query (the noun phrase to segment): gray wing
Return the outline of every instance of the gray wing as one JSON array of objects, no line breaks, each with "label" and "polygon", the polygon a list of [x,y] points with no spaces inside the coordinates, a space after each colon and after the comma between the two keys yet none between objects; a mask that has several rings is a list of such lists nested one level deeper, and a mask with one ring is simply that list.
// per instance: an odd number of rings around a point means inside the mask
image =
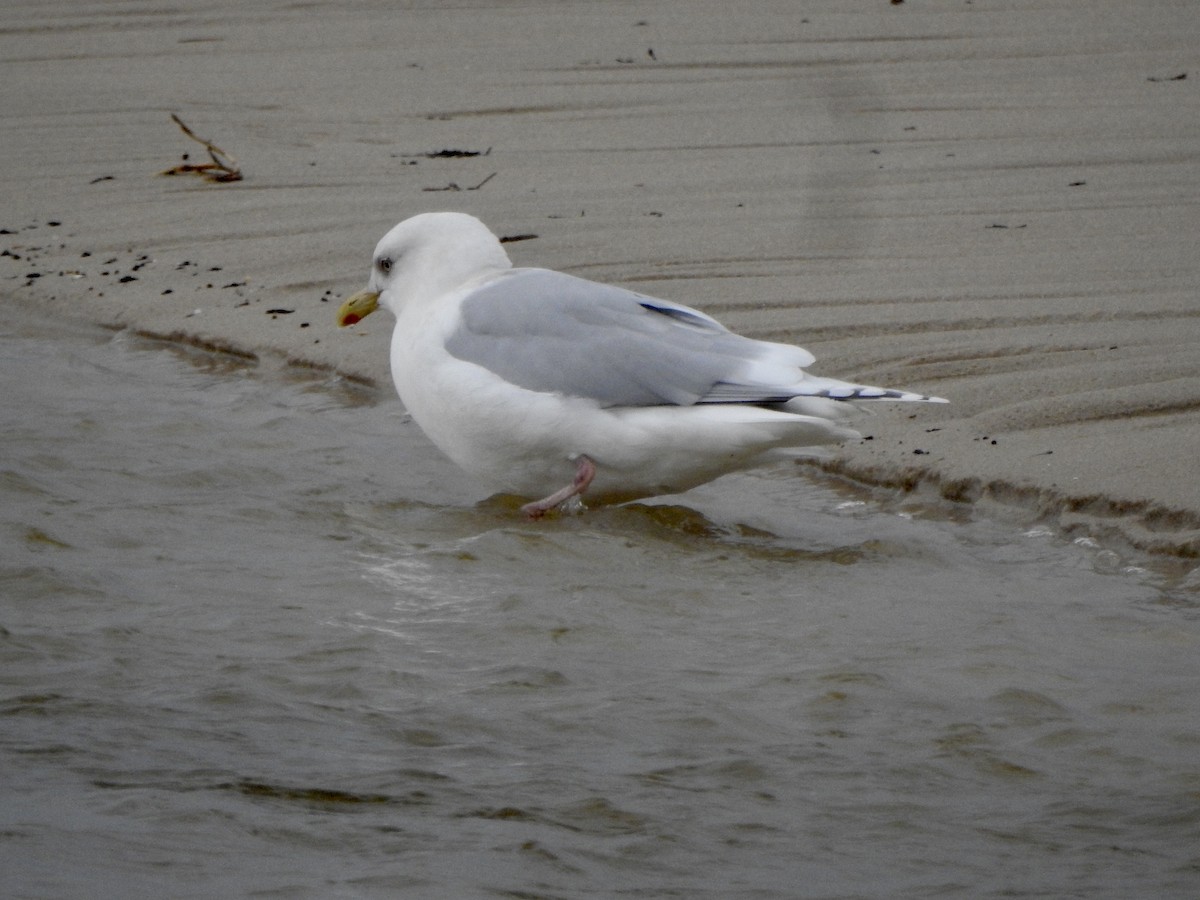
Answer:
[{"label": "gray wing", "polygon": [[[689,405],[702,402],[749,403],[782,402],[796,395],[795,382],[805,378],[799,367],[811,363],[813,357],[800,348],[762,342],[736,335],[710,317],[688,307],[548,270],[519,268],[470,294],[461,305],[461,323],[447,341],[447,350],[457,358],[477,364],[526,389],[594,399],[605,406]],[[765,361],[780,371],[779,384],[763,383],[752,372]]]}]

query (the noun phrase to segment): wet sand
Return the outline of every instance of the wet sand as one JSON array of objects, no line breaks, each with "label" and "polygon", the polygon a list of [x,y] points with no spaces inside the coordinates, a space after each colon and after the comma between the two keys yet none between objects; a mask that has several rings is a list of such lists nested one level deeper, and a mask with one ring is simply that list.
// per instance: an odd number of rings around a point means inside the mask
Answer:
[{"label": "wet sand", "polygon": [[[531,236],[508,247],[517,265],[544,265],[696,305],[752,335],[800,342],[819,356],[815,372],[946,395],[952,406],[880,410],[863,427],[870,439],[844,448],[821,467],[861,481],[1003,507],[1158,553],[1200,554],[1200,489],[1194,450],[1200,442],[1200,265],[1195,248],[1200,216],[1200,72],[1193,69],[1200,17],[1187,3],[1102,1],[1087,6],[1048,0],[998,10],[968,1],[897,4],[832,0],[799,14],[785,1],[755,3],[734,17],[723,3],[481,5],[477,8],[396,10],[388,4],[254,6],[189,0],[159,9],[93,7],[58,1],[11,9],[0,32],[3,66],[1,274],[4,302],[255,355],[268,354],[386,384],[387,320],[340,332],[331,323],[337,301],[363,285],[374,243],[397,220],[431,208],[471,211],[504,236]],[[170,122],[171,112],[236,157],[245,179],[228,185],[156,173],[205,153]]]}]

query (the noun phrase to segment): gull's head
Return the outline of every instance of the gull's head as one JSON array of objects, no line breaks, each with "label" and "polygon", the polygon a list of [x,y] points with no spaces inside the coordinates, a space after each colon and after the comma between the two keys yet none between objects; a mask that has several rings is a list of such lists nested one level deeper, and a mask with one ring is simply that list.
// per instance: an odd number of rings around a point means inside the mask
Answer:
[{"label": "gull's head", "polygon": [[375,248],[368,287],[348,298],[338,309],[336,319],[338,326],[352,325],[382,306],[397,314],[409,304],[435,299],[482,275],[511,267],[511,262],[496,236],[477,218],[463,213],[439,212],[421,214],[400,222],[381,239]]}]

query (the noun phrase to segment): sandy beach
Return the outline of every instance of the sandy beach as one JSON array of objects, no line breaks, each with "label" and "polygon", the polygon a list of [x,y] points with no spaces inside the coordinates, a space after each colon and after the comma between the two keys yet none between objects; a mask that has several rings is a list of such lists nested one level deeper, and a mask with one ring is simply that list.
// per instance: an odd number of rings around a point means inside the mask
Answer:
[{"label": "sandy beach", "polygon": [[[339,332],[331,321],[338,301],[364,285],[374,243],[396,221],[423,210],[470,211],[506,237],[515,263],[549,267],[695,305],[752,336],[799,342],[818,356],[815,372],[942,395],[951,405],[877,411],[857,442],[817,466],[862,482],[1016,510],[1020,516],[1161,554],[1200,555],[1200,373],[1200,257],[1195,250],[1200,224],[1200,14],[1188,2],[1033,0],[1000,6],[963,0],[795,3],[773,0],[738,9],[712,2],[424,4],[402,9],[387,3],[100,5],[53,1],[12,7],[0,31],[4,102],[0,279],[6,304],[329,370],[387,385],[387,316]],[[244,178],[227,184],[160,171],[207,155],[171,121],[171,113],[233,156]]]}]

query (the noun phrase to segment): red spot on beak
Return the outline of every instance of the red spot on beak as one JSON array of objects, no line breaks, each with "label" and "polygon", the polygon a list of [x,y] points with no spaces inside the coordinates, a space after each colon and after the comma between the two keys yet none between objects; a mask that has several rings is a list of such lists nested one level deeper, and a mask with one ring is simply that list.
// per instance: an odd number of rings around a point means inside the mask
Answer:
[{"label": "red spot on beak", "polygon": [[355,314],[351,313],[346,315],[343,321],[343,326],[347,326],[352,325],[356,323],[361,320],[361,317]]}]

